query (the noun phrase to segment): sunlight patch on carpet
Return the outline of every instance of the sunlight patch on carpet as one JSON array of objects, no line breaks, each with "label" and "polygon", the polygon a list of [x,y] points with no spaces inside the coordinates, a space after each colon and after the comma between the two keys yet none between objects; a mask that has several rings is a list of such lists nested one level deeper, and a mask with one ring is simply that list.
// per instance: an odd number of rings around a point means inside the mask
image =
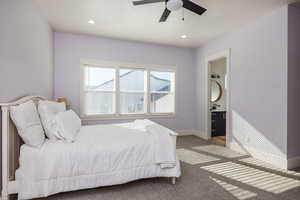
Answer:
[{"label": "sunlight patch on carpet", "polygon": [[242,189],[236,186],[220,180],[215,178],[209,177],[209,178],[215,182],[232,195],[239,200],[244,200],[254,197],[258,196],[257,195],[257,194],[247,190]]},{"label": "sunlight patch on carpet", "polygon": [[193,149],[203,151],[212,154],[225,157],[228,158],[235,158],[247,155],[245,154],[241,154],[232,150],[231,150],[228,148],[216,145],[207,145],[205,146],[198,146],[192,147]]},{"label": "sunlight patch on carpet", "polygon": [[300,173],[298,172],[293,171],[289,170],[286,170],[278,168],[270,164],[260,160],[253,158],[246,158],[244,159],[240,159],[239,161],[249,164],[256,166],[262,167],[268,169],[269,169],[280,172],[287,174],[296,176],[300,176]]},{"label": "sunlight patch on carpet", "polygon": [[216,161],[220,160],[220,159],[210,156],[196,152],[187,149],[183,149],[183,148],[181,149],[177,149],[176,151],[178,156],[180,160],[186,163],[193,165],[199,164]]},{"label": "sunlight patch on carpet", "polygon": [[201,167],[200,168],[219,175],[232,179],[262,190],[276,194],[278,194],[295,188],[300,187],[300,181],[290,178],[267,172],[232,162],[224,162],[226,163],[215,164],[207,166]]}]

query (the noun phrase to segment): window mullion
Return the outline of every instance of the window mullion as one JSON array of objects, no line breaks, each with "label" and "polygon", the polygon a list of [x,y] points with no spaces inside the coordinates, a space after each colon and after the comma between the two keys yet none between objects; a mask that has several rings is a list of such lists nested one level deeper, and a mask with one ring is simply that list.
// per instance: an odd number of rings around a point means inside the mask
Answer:
[{"label": "window mullion", "polygon": [[150,114],[150,105],[151,101],[150,97],[151,99],[150,88],[150,70],[147,70],[146,73],[147,78],[146,81],[147,79],[146,84],[146,101],[145,101],[147,108],[146,114]]},{"label": "window mullion", "polygon": [[115,107],[115,111],[116,115],[120,115],[120,79],[119,81],[120,75],[119,77],[120,71],[119,73],[120,68],[118,67],[116,68],[115,79],[115,101],[114,103]]},{"label": "window mullion", "polygon": [[89,79],[89,68],[84,65],[84,67],[82,69],[83,74],[82,79],[83,80],[81,84],[84,84],[80,86],[82,87],[82,91],[84,91],[83,95],[82,93],[81,96],[81,97],[83,101],[81,104],[82,112],[81,114],[85,115],[87,114],[86,110],[87,111],[86,99],[86,95],[85,91],[87,83]]}]

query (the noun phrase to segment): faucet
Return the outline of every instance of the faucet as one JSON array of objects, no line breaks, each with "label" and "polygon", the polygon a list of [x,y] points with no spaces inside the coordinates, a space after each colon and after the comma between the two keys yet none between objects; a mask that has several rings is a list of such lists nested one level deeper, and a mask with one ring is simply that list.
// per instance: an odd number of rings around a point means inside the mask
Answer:
[{"label": "faucet", "polygon": [[210,111],[216,110],[217,108],[221,106],[221,105],[214,103],[211,105]]}]

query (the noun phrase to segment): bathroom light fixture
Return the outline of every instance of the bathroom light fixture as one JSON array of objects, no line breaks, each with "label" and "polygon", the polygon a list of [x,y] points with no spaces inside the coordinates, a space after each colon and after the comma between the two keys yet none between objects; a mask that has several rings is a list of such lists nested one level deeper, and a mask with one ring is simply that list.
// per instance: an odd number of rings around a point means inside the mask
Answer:
[{"label": "bathroom light fixture", "polygon": [[93,25],[94,23],[95,25],[95,21],[91,19],[91,20],[88,21],[88,23]]},{"label": "bathroom light fixture", "polygon": [[181,36],[182,39],[186,39],[187,37],[188,36],[184,34],[182,35]]}]

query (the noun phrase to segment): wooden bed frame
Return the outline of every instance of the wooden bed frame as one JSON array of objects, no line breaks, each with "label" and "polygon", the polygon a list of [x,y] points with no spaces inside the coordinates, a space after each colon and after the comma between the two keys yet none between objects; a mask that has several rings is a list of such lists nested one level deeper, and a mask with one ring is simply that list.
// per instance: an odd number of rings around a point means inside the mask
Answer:
[{"label": "wooden bed frame", "polygon": [[10,103],[0,104],[2,111],[2,190],[2,194],[1,200],[8,200],[10,194],[18,194],[18,185],[15,179],[15,173],[19,166],[19,160],[20,148],[23,143],[17,132],[16,128],[10,117],[10,107],[12,106],[19,105],[28,101],[33,100],[36,104],[40,100],[45,100],[45,98],[40,96],[26,96],[16,101]]},{"label": "wooden bed frame", "polygon": [[[13,106],[19,105],[28,101],[33,100],[37,104],[41,100],[47,100],[41,96],[25,96],[13,102],[9,103],[0,103],[0,106],[2,110],[2,189],[1,200],[8,200],[10,195],[14,194],[18,194],[18,186],[17,182],[15,178],[15,171],[19,168],[19,164],[20,148],[23,143],[21,139],[18,134],[17,130],[13,122],[10,117],[10,107]],[[176,178],[172,176],[171,180],[172,184],[176,184]]]}]

